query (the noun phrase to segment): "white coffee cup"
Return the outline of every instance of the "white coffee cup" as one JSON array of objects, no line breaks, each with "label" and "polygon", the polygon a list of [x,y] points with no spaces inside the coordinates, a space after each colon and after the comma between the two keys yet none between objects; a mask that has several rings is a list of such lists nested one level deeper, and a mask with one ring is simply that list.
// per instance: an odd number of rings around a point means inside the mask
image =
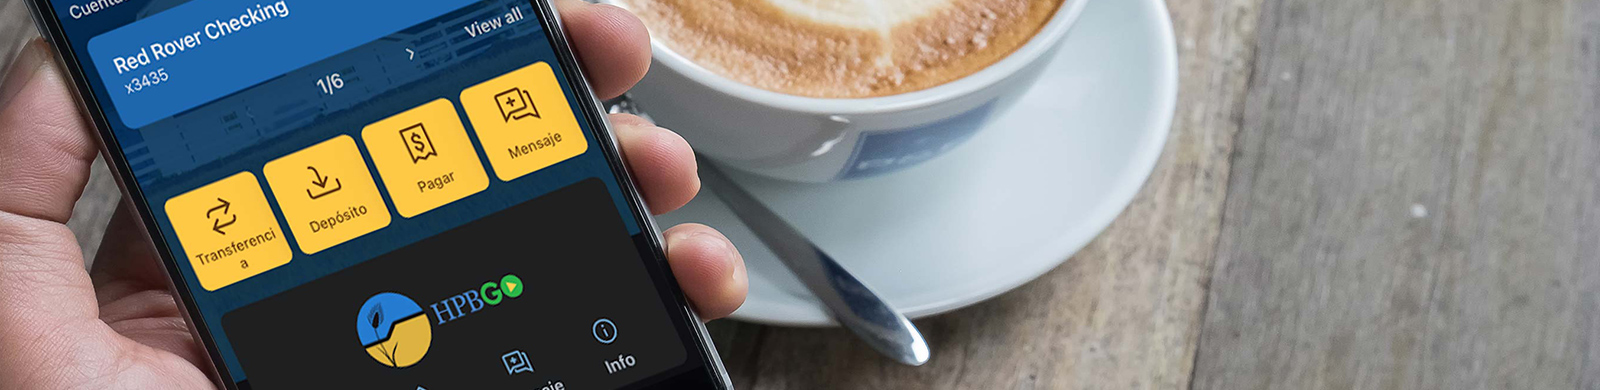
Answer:
[{"label": "white coffee cup", "polygon": [[929,160],[961,144],[997,114],[1008,108],[1039,77],[1088,0],[1065,0],[1052,18],[1034,37],[1010,55],[984,69],[951,82],[920,91],[872,98],[815,98],[775,92],[740,83],[703,68],[659,41],[652,39],[653,63],[648,74],[628,95],[659,124],[681,133],[698,151],[729,167],[781,179],[806,182],[822,182],[867,177],[899,170]]}]

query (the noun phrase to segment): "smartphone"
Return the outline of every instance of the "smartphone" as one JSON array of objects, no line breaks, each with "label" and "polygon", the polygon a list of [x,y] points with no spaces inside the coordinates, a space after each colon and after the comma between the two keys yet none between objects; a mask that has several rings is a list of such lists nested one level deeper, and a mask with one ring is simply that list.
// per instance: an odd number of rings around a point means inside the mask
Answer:
[{"label": "smartphone", "polygon": [[549,0],[29,0],[40,29],[57,51],[105,146],[104,153],[164,262],[192,330],[208,351],[217,383],[229,389],[578,389],[731,388],[710,340],[669,272],[659,232],[626,171],[600,102],[591,92]]}]

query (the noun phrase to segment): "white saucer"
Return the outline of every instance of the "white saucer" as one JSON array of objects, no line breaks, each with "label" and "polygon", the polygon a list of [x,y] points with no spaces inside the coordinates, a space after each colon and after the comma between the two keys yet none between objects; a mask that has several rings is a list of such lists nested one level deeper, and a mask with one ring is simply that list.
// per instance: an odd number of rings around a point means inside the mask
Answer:
[{"label": "white saucer", "polygon": [[[786,182],[732,172],[735,178],[896,307],[914,318],[936,314],[977,303],[1019,286],[1058,266],[1102,231],[1129,204],[1151,172],[1163,147],[1175,107],[1177,75],[1172,25],[1161,0],[1092,0],[1044,75],[1022,100],[964,145],[939,158],[904,171],[874,178],[819,185]],[[663,226],[698,221],[724,231],[743,252],[750,272],[750,296],[732,318],[776,325],[820,326],[833,324],[821,305],[711,192],[705,191],[685,208],[658,218]]]}]

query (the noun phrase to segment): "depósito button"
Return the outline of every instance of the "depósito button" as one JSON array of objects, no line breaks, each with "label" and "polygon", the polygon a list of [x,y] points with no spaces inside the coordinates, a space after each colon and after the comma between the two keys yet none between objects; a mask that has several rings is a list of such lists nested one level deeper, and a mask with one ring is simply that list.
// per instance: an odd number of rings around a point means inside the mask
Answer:
[{"label": "dep\u00f3sito button", "polygon": [[391,221],[391,216],[353,139],[345,134],[266,163],[264,170],[266,179],[302,252],[312,254],[388,226]]}]

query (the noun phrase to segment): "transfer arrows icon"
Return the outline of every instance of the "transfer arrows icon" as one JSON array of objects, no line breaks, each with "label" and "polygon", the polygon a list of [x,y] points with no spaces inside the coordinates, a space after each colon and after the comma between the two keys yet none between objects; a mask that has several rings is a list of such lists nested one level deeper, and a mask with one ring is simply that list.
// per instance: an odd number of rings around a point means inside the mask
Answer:
[{"label": "transfer arrows icon", "polygon": [[221,234],[225,235],[226,233],[221,229],[230,226],[236,222],[237,218],[236,216],[230,215],[231,218],[228,222],[224,223],[219,219],[214,221],[214,225],[213,230]]},{"label": "transfer arrows icon", "polygon": [[227,234],[222,229],[235,223],[237,219],[237,215],[231,215],[229,211],[231,203],[219,197],[217,199],[220,204],[208,210],[207,215],[206,213],[207,218],[211,218],[213,213],[220,210],[224,215],[231,218],[225,223],[219,218],[215,218],[213,226],[213,230],[220,234]]},{"label": "transfer arrows icon", "polygon": [[220,197],[216,199],[221,203],[219,205],[212,208],[208,210],[206,215],[209,219],[215,211],[221,210],[224,214],[228,214],[229,207],[231,206],[231,203]]}]

